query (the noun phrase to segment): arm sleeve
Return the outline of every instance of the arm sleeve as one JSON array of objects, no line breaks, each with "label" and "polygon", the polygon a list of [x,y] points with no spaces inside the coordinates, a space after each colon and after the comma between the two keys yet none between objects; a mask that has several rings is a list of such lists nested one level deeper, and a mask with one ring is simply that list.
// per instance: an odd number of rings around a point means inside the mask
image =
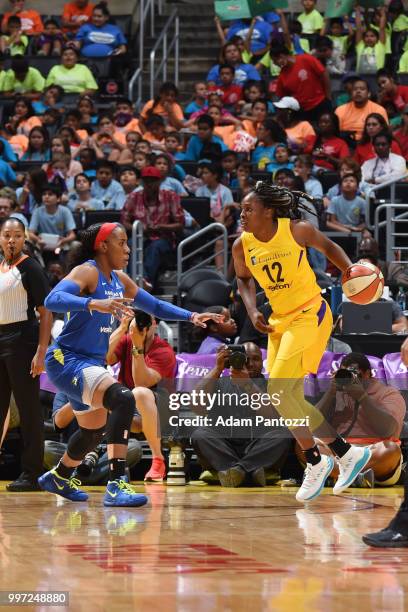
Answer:
[{"label": "arm sleeve", "polygon": [[78,311],[84,311],[88,310],[88,306],[92,299],[91,297],[80,297],[80,288],[78,284],[70,280],[62,279],[51,291],[48,295],[45,301],[45,305],[47,309],[53,312],[62,313]]},{"label": "arm sleeve", "polygon": [[83,25],[85,26],[80,27],[75,37],[75,40],[79,41],[83,41],[85,40],[88,33],[89,27],[88,25]]},{"label": "arm sleeve", "polygon": [[6,180],[9,182],[15,182],[16,180],[16,175],[12,167],[8,164],[6,164]]},{"label": "arm sleeve", "polygon": [[161,319],[179,321],[190,321],[193,313],[190,311],[186,310],[167,302],[158,299],[153,296],[144,290],[139,288],[135,297],[133,305],[138,308]]}]

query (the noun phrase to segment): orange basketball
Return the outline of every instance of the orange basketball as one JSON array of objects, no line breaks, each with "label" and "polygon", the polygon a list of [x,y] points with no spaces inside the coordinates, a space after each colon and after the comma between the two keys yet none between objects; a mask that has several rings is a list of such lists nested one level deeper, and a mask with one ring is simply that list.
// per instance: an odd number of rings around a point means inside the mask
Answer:
[{"label": "orange basketball", "polygon": [[382,272],[373,264],[369,262],[362,262],[351,265],[342,275],[342,288],[344,293],[349,300],[355,304],[364,305],[377,301],[382,296],[384,285],[384,278]]}]

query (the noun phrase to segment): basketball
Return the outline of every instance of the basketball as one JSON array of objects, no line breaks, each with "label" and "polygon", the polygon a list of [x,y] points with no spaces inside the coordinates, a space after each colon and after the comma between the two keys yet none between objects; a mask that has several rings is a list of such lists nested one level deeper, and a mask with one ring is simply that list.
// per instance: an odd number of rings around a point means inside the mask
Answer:
[{"label": "basketball", "polygon": [[342,275],[342,289],[347,298],[353,303],[361,305],[366,305],[376,301],[380,298],[383,292],[384,284],[384,278],[382,272],[373,264],[369,262],[362,262],[351,265]]}]

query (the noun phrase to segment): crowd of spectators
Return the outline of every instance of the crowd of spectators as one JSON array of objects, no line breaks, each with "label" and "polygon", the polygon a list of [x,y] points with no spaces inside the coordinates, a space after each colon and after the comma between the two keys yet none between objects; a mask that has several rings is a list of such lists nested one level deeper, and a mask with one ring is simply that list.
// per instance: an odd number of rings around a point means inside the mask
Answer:
[{"label": "crowd of spectators", "polygon": [[[22,0],[10,0],[11,10],[2,17],[0,44],[0,96],[3,119],[0,134],[0,219],[11,215],[23,221],[30,251],[46,269],[51,283],[65,273],[70,251],[76,244],[76,233],[91,217],[85,216],[95,211],[121,221],[130,235],[134,221],[140,221],[143,228],[144,288],[156,292],[161,271],[168,267],[178,241],[203,227],[202,216],[187,211],[186,203],[195,200],[208,209],[208,222],[220,222],[227,229],[229,247],[241,231],[238,204],[259,177],[315,197],[304,217],[324,231],[333,231],[356,240],[342,243],[354,259],[359,241],[372,240],[367,213],[367,196],[372,188],[391,179],[405,180],[408,157],[408,83],[408,21],[400,0],[364,13],[358,6],[349,18],[323,19],[314,0],[302,0],[304,11],[294,19],[280,10],[249,20],[238,20],[225,25],[215,18],[215,28],[220,40],[219,56],[207,75],[199,75],[189,100],[183,101],[176,86],[170,82],[161,83],[156,96],[137,109],[127,97],[99,98],[100,83],[87,64],[90,58],[109,59],[113,68],[127,65],[129,42],[110,14],[106,3],[91,4],[88,0],[76,0],[66,5],[61,17],[44,19]],[[248,322],[237,325],[223,306],[215,306],[226,314],[224,324],[210,330],[198,353],[215,352],[219,344],[239,336]],[[313,268],[328,281],[339,274],[312,248],[307,255]],[[28,60],[32,55],[55,57],[55,63],[45,76]],[[111,352],[109,363],[119,362],[129,349],[121,340],[121,353]],[[162,472],[160,444],[152,440],[158,473]],[[399,310],[395,317],[400,332],[407,328],[404,314]],[[227,254],[215,254],[215,266],[222,272]],[[131,376],[128,364],[125,376],[130,386]]]}]

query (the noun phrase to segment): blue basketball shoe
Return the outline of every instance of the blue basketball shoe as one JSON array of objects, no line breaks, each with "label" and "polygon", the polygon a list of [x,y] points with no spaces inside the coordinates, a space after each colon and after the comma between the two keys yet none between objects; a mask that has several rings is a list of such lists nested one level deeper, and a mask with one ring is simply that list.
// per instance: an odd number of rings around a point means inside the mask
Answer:
[{"label": "blue basketball shoe", "polygon": [[41,488],[42,489],[61,496],[71,501],[75,501],[79,502],[88,500],[88,494],[80,490],[81,481],[73,477],[66,479],[59,476],[55,468],[48,472],[47,472],[38,479],[38,483]]},{"label": "blue basketball shoe", "polygon": [[129,506],[136,507],[145,505],[148,501],[148,498],[144,495],[135,493],[133,487],[129,484],[126,475],[120,479],[109,481],[108,482],[104,498],[104,506],[123,506],[127,507]]}]

